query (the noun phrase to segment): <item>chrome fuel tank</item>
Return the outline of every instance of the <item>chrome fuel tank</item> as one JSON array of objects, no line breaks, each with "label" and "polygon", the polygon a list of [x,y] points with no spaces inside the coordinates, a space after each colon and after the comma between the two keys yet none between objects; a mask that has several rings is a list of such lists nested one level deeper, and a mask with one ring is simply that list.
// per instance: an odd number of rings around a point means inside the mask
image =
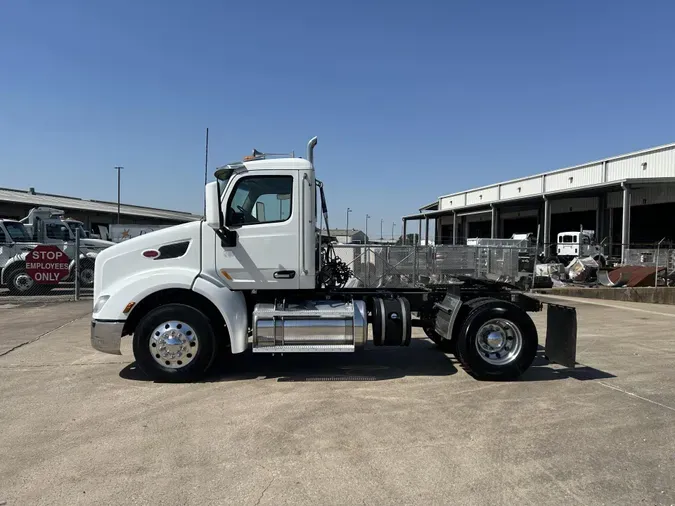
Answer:
[{"label": "chrome fuel tank", "polygon": [[259,303],[253,309],[253,351],[270,353],[281,352],[348,352],[364,346],[367,340],[367,316],[365,302],[360,300],[346,302],[342,301],[320,300],[285,304]]}]

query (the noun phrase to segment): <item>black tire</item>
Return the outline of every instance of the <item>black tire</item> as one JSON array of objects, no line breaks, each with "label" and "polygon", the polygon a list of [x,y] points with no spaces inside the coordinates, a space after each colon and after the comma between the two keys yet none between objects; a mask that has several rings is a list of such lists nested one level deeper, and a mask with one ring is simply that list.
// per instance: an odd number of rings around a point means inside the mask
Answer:
[{"label": "black tire", "polygon": [[[461,325],[457,341],[457,357],[467,371],[478,380],[510,380],[518,378],[532,363],[535,357],[538,345],[538,337],[536,327],[528,314],[516,305],[506,301],[493,299],[480,301],[466,316]],[[479,330],[487,321],[497,319],[507,322],[520,332],[521,340],[521,347],[508,363],[498,365],[488,362],[478,350],[477,342]]]},{"label": "black tire", "polygon": [[10,295],[23,296],[37,295],[37,284],[30,278],[30,282],[26,282],[27,272],[22,268],[17,268],[9,274],[6,280],[6,285]]},{"label": "black tire", "polygon": [[[438,345],[441,343],[442,339],[440,335],[436,332],[435,328],[434,323],[429,324],[425,326],[424,325],[423,330],[426,336],[433,342]],[[436,317],[437,311],[436,309],[431,309],[429,310],[425,310],[421,312],[420,317],[423,320],[434,322]]]},{"label": "black tire", "polygon": [[94,263],[90,261],[84,261],[80,266],[79,279],[80,277],[80,288],[93,288],[94,282]]},{"label": "black tire", "polygon": [[[136,327],[133,338],[133,350],[136,361],[140,369],[152,379],[161,381],[180,382],[194,381],[202,378],[212,364],[216,355],[216,341],[210,321],[201,311],[191,306],[180,304],[168,304],[154,309],[147,313],[140,321]],[[190,326],[198,338],[198,346],[194,357],[186,356],[190,358],[190,362],[186,365],[175,368],[165,366],[157,362],[150,351],[151,339],[156,328],[166,322],[179,321]]]},{"label": "black tire", "polygon": [[[457,353],[457,339],[458,331],[456,325],[453,334],[454,334],[451,340],[444,339],[435,331],[435,327],[423,328],[425,333],[438,347],[441,352],[456,355]],[[479,297],[468,301],[460,307],[460,318],[464,315],[466,315],[476,307],[486,301],[490,301],[495,299],[488,297]]]}]

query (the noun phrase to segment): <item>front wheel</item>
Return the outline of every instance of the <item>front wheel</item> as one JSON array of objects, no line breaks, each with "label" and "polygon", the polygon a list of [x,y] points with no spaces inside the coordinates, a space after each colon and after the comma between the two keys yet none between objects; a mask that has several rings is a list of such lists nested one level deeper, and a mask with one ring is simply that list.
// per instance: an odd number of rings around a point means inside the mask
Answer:
[{"label": "front wheel", "polygon": [[457,347],[457,357],[470,374],[480,380],[509,380],[518,378],[532,363],[535,357],[538,345],[538,337],[536,327],[527,313],[517,306],[509,302],[498,300],[489,300],[475,307],[466,317],[461,327]]},{"label": "front wheel", "polygon": [[85,262],[80,266],[79,279],[81,288],[92,288],[94,284],[94,264],[90,262]]},{"label": "front wheel", "polygon": [[162,381],[193,381],[202,377],[211,365],[216,355],[216,346],[214,334],[209,320],[202,312],[193,307],[181,304],[169,304],[156,308],[145,315],[137,325],[133,339],[133,350],[136,361],[141,370],[151,378]]}]

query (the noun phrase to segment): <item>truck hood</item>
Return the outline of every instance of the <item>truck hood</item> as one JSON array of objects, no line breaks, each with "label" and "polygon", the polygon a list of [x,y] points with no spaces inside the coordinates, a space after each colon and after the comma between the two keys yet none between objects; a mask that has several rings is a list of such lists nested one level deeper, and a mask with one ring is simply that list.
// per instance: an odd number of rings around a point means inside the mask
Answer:
[{"label": "truck hood", "polygon": [[80,244],[82,247],[94,249],[101,249],[110,247],[116,244],[115,242],[98,239],[85,238],[80,240]]},{"label": "truck hood", "polygon": [[[96,258],[94,282],[94,301],[113,284],[125,278],[156,269],[171,267],[195,267],[198,273],[201,263],[201,257],[200,242],[202,221],[196,221],[162,229],[117,243],[101,251]],[[142,256],[145,250],[158,250],[165,245],[173,244],[189,242],[185,254],[175,258],[154,258]]]}]

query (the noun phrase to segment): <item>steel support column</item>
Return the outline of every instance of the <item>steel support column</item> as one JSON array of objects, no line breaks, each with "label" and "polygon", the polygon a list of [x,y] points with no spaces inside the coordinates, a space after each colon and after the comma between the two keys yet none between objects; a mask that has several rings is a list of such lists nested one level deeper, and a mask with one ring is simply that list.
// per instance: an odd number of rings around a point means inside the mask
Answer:
[{"label": "steel support column", "polygon": [[627,249],[629,248],[630,240],[630,199],[631,195],[629,186],[622,183],[623,189],[622,218],[622,229],[621,252],[621,262],[624,263],[627,261]]},{"label": "steel support column", "polygon": [[548,198],[544,196],[544,205],[543,228],[543,236],[542,240],[544,247],[545,255],[547,258],[550,254],[551,244],[550,232],[551,234],[551,211],[550,202]]},{"label": "steel support column", "polygon": [[428,246],[429,244],[429,217],[425,217],[425,245]]},{"label": "steel support column", "polygon": [[402,225],[402,240],[401,244],[405,245],[406,244],[407,226],[407,220],[403,220]]},{"label": "steel support column", "polygon": [[453,211],[453,219],[452,240],[452,245],[456,245],[457,243],[457,213]]},{"label": "steel support column", "polygon": [[491,238],[493,239],[497,238],[498,232],[498,214],[496,206],[495,207],[493,203],[491,206]]}]

